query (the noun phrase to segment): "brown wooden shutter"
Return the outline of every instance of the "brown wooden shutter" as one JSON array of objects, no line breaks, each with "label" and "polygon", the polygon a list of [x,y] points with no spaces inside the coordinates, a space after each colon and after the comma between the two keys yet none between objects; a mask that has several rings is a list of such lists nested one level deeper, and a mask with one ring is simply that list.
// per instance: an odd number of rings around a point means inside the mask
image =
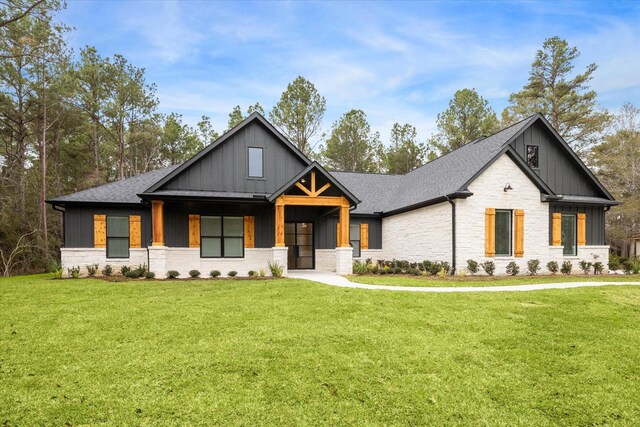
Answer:
[{"label": "brown wooden shutter", "polygon": [[255,248],[255,216],[244,216],[244,248]]},{"label": "brown wooden shutter", "polygon": [[577,246],[586,246],[586,213],[577,213]]},{"label": "brown wooden shutter", "polygon": [[561,246],[561,234],[562,214],[560,213],[552,213],[552,246]]},{"label": "brown wooden shutter", "polygon": [[524,257],[524,210],[516,209],[514,212],[515,216],[514,239],[514,257]]},{"label": "brown wooden shutter", "polygon": [[485,211],[485,256],[490,257],[495,257],[495,208],[486,208]]},{"label": "brown wooden shutter", "polygon": [[341,239],[340,236],[340,225],[339,221],[336,225],[336,246],[337,248],[340,244]]},{"label": "brown wooden shutter", "polygon": [[368,249],[369,247],[368,225],[369,224],[363,223],[361,223],[360,226],[361,249]]},{"label": "brown wooden shutter", "polygon": [[94,248],[106,248],[106,215],[99,215],[95,214],[94,217]]},{"label": "brown wooden shutter", "polygon": [[130,248],[141,248],[141,216],[137,215],[129,215],[130,239]]},{"label": "brown wooden shutter", "polygon": [[189,214],[189,248],[200,248],[200,215]]}]

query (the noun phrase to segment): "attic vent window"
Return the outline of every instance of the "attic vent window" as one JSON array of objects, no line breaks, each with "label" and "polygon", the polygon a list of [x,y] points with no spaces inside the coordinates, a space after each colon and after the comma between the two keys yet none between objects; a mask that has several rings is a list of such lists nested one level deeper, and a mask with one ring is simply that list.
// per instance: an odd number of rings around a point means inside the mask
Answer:
[{"label": "attic vent window", "polygon": [[264,176],[263,169],[263,148],[253,147],[248,147],[248,176],[251,178],[261,178]]},{"label": "attic vent window", "polygon": [[537,169],[539,168],[539,147],[534,145],[527,145],[526,148],[527,157],[527,161],[528,165],[532,168]]}]

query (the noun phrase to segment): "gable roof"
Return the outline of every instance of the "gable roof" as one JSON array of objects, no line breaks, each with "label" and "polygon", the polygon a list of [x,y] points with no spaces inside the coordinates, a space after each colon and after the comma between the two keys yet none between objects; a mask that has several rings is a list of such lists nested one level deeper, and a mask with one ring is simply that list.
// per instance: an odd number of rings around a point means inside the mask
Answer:
[{"label": "gable roof", "polygon": [[268,198],[269,201],[273,201],[278,197],[291,188],[301,179],[307,175],[312,171],[317,171],[330,183],[340,190],[350,202],[354,206],[361,202],[353,193],[352,193],[339,181],[325,170],[320,164],[315,161],[313,161],[310,165],[293,178],[279,189],[273,193]]},{"label": "gable roof", "polygon": [[143,192],[146,193],[151,193],[157,190],[187,169],[192,165],[229,139],[250,123],[254,121],[258,121],[263,125],[281,142],[303,161],[303,163],[309,165],[312,161],[305,155],[258,112],[254,112],[220,137],[214,142],[206,147],[194,156],[180,165],[174,170],[152,185]]}]

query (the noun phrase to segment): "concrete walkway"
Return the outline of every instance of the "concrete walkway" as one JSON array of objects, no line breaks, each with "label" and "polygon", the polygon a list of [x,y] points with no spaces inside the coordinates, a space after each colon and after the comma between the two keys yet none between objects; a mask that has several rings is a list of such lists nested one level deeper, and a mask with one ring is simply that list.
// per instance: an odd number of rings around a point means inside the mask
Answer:
[{"label": "concrete walkway", "polygon": [[346,278],[330,272],[325,272],[308,270],[306,271],[297,270],[288,272],[288,278],[303,279],[339,287],[375,290],[402,291],[442,293],[465,292],[496,292],[519,291],[528,291],[552,289],[562,289],[584,287],[591,287],[615,285],[640,285],[640,282],[576,282],[556,283],[502,286],[470,287],[433,287],[399,286],[375,285],[351,282]]}]

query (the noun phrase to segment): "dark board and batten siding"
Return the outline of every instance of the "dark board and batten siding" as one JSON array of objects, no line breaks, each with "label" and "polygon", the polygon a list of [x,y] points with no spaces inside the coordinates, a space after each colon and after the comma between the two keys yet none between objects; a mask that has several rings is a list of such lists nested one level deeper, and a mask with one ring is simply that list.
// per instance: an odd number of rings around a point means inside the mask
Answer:
[{"label": "dark board and batten siding", "polygon": [[[163,188],[173,190],[217,191],[232,192],[259,193],[269,194],[276,191],[305,168],[306,164],[259,122],[255,121],[248,125],[166,184]],[[264,178],[248,178],[248,150],[249,146],[263,148],[264,164]]]},{"label": "dark board and batten siding", "polygon": [[539,168],[537,172],[541,178],[556,194],[565,195],[575,195],[603,197],[601,193],[580,166],[575,163],[550,133],[543,125],[537,123],[528,128],[510,144],[523,159],[527,160],[526,151],[526,145],[534,145],[539,147]]},{"label": "dark board and batten siding", "polygon": [[142,247],[146,247],[151,240],[151,216],[150,209],[143,207],[126,207],[118,208],[113,205],[104,207],[100,206],[72,206],[70,205],[65,208],[65,227],[64,246],[68,248],[90,248],[94,247],[94,215],[120,216],[141,215]]},{"label": "dark board and batten siding", "polygon": [[549,208],[549,244],[552,244],[551,238],[552,234],[552,213],[558,213],[573,214],[582,213],[586,213],[586,245],[605,245],[605,211],[603,207],[577,206],[573,206],[557,205],[551,204]]}]

